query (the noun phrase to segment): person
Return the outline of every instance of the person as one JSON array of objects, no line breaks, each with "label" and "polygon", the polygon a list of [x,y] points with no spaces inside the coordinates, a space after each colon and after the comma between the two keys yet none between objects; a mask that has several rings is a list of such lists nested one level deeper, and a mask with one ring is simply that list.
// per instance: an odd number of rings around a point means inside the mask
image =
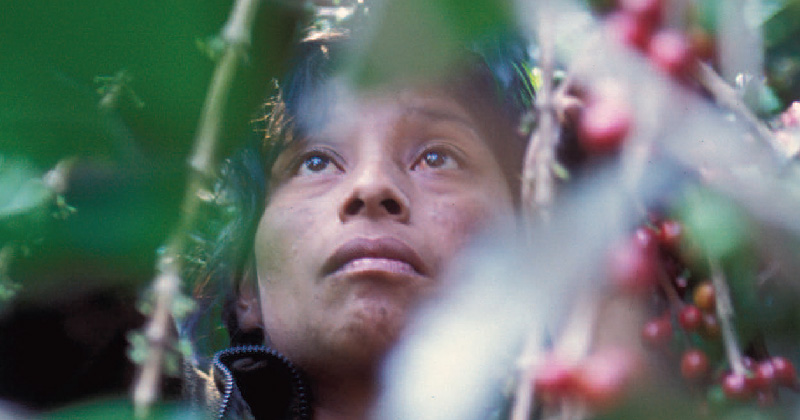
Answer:
[{"label": "person", "polygon": [[406,322],[420,303],[442,287],[442,272],[477,233],[499,219],[514,216],[518,210],[521,161],[526,141],[519,128],[521,114],[530,106],[532,87],[521,66],[528,58],[523,43],[492,39],[471,50],[447,78],[406,84],[389,83],[368,91],[353,88],[336,72],[335,59],[348,41],[345,35],[313,36],[300,43],[298,58],[270,105],[259,141],[230,158],[223,170],[226,199],[236,202],[237,218],[223,229],[205,273],[233,286],[222,312],[231,337],[231,347],[214,355],[209,373],[190,365],[186,389],[187,397],[200,402],[217,418],[293,419],[365,419],[379,390],[381,363],[402,336]]}]

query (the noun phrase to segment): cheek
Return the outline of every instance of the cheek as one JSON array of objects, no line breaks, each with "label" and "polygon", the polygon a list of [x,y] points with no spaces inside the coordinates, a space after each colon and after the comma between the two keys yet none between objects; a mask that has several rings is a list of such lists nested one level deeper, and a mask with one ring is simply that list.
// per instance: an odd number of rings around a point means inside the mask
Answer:
[{"label": "cheek", "polygon": [[263,214],[257,229],[254,246],[257,266],[260,278],[269,282],[278,282],[280,277],[295,274],[296,269],[304,266],[300,260],[303,255],[309,255],[313,249],[314,244],[310,239],[313,231],[314,222],[319,216],[310,208],[299,206],[288,206],[277,204],[270,204]]},{"label": "cheek", "polygon": [[431,208],[431,220],[440,236],[441,240],[440,244],[444,245],[454,253],[463,248],[472,237],[501,215],[510,211],[511,207],[509,200],[496,200],[484,197],[470,195],[470,196],[455,197],[449,200],[442,200]]}]

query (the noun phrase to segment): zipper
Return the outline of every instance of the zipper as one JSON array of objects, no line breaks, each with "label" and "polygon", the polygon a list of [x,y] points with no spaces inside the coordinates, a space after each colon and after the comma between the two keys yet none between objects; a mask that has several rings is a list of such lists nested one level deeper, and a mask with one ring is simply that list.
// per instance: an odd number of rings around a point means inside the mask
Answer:
[{"label": "zipper", "polygon": [[224,389],[222,397],[222,401],[217,414],[217,419],[222,420],[228,410],[230,401],[233,391],[234,381],[233,374],[227,366],[223,363],[221,359],[229,356],[233,356],[249,354],[258,355],[268,355],[277,359],[288,368],[292,378],[292,387],[298,403],[297,408],[299,418],[305,420],[311,420],[311,410],[308,392],[302,375],[299,369],[290,361],[286,357],[274,350],[263,346],[251,345],[230,348],[216,353],[212,361],[212,365],[223,373],[224,377]]}]

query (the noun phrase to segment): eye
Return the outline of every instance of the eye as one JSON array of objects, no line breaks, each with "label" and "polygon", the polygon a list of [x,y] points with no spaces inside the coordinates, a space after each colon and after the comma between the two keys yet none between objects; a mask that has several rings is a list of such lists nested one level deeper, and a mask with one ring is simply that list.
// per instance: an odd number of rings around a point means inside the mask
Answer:
[{"label": "eye", "polygon": [[297,167],[297,175],[308,175],[339,172],[341,170],[334,161],[332,157],[323,152],[317,151],[313,151],[301,157],[299,164]]},{"label": "eye", "polygon": [[426,169],[434,169],[438,170],[449,169],[455,169],[459,167],[458,163],[451,153],[447,151],[439,149],[430,149],[425,151],[415,163],[412,168],[413,170]]}]

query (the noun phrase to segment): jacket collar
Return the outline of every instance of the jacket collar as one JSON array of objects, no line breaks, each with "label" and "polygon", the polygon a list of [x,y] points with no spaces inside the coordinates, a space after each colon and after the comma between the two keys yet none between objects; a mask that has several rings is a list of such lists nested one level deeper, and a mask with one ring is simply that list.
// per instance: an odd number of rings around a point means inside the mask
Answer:
[{"label": "jacket collar", "polygon": [[256,420],[310,420],[312,415],[309,388],[304,374],[284,356],[276,351],[264,346],[244,346],[230,348],[217,353],[212,360],[212,367],[221,396],[217,419],[241,418],[248,413]]}]

